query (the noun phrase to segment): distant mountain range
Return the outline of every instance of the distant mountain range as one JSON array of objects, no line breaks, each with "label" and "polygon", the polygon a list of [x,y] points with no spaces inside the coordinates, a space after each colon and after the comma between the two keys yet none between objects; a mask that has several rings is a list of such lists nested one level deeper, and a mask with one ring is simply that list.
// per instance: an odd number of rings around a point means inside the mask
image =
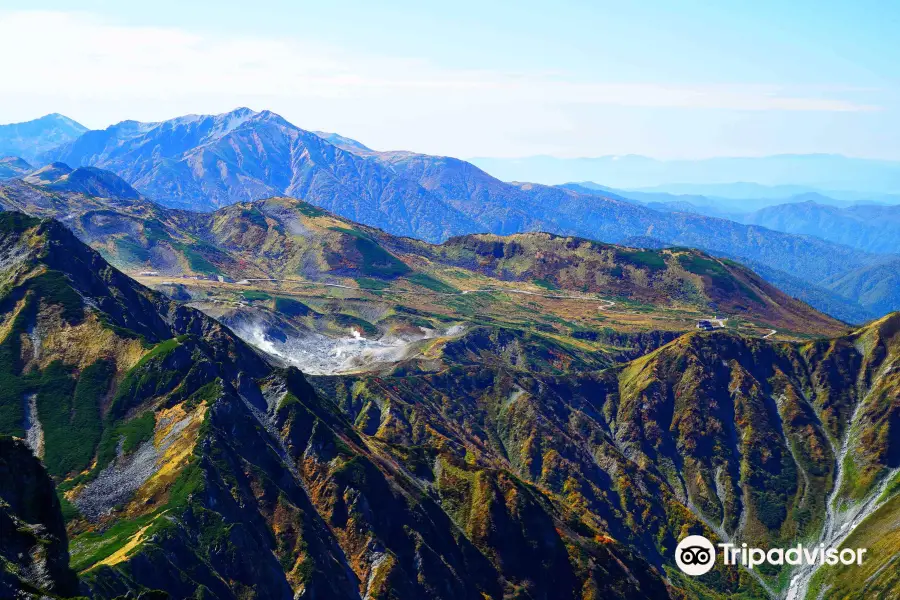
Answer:
[{"label": "distant mountain range", "polygon": [[[632,189],[665,186],[655,190],[679,193],[694,193],[743,197],[756,197],[762,190],[759,186],[789,186],[795,190],[787,195],[810,191],[833,190],[849,190],[877,195],[900,193],[900,162],[856,158],[825,154],[795,155],[788,154],[762,157],[713,158],[698,160],[660,160],[634,155],[566,159],[547,156],[516,158],[474,158],[469,161],[505,181],[535,181],[550,184],[559,184],[575,181],[596,181],[612,187]],[[787,190],[782,188],[775,193],[785,194]],[[753,182],[740,185],[733,182]]]},{"label": "distant mountain range", "polygon": [[751,201],[692,196],[683,196],[659,192],[637,192],[618,190],[587,182],[560,186],[578,192],[603,196],[613,194],[660,212],[697,214],[726,218],[733,221],[798,235],[811,236],[867,252],[885,255],[868,264],[853,267],[842,273],[830,275],[818,281],[812,280],[802,274],[747,255],[736,255],[746,264],[783,290],[832,315],[838,315],[849,322],[858,322],[900,307],[900,205],[854,204],[846,206],[834,206],[845,203],[812,192],[791,197],[788,203],[773,205],[749,212],[740,209]]},{"label": "distant mountain range", "polygon": [[800,284],[806,289],[793,288],[802,298],[840,318],[858,322],[861,315],[877,316],[872,306],[893,306],[893,300],[866,294],[868,304],[847,310],[823,288],[824,283],[888,263],[893,259],[807,235],[780,232],[754,224],[735,222],[740,217],[705,206],[694,210],[689,200],[646,202],[627,197],[627,193],[593,184],[559,187],[528,183],[506,183],[464,160],[406,152],[380,152],[339,134],[304,131],[270,111],[256,112],[243,108],[220,115],[191,115],[157,123],[123,122],[102,130],[88,132],[41,155],[39,164],[59,163],[110,170],[141,194],[168,207],[206,211],[238,202],[276,196],[298,197],[343,217],[399,235],[437,243],[452,236],[483,232],[503,235],[531,231],[544,231],[614,243],[635,237],[650,237],[668,245],[693,247],[758,266],[767,276]]},{"label": "distant mountain range", "polygon": [[[747,269],[731,261],[718,261],[698,251],[684,248],[664,251],[633,250],[575,238],[532,233],[503,237],[482,234],[455,237],[438,246],[392,235],[333,215],[298,199],[276,198],[227,206],[209,214],[164,208],[138,197],[90,194],[83,192],[90,175],[97,171],[107,174],[96,179],[112,190],[117,176],[99,169],[82,167],[46,184],[34,176],[0,185],[0,208],[60,219],[83,241],[95,248],[116,266],[130,272],[152,271],[164,276],[227,276],[232,279],[301,277],[305,280],[372,285],[372,278],[385,281],[399,280],[451,291],[431,274],[451,268],[502,280],[541,281],[558,288],[627,299],[657,306],[692,306],[700,310],[739,315],[741,319],[803,334],[843,332],[844,326],[783,293]],[[83,170],[89,171],[66,189],[68,179]],[[422,265],[420,270],[407,265]]]},{"label": "distant mountain range", "polygon": [[559,187],[581,193],[632,201],[661,212],[683,212],[724,218],[750,225],[758,225],[781,232],[813,236],[874,253],[900,253],[900,205],[852,203],[834,199],[815,192],[809,192],[788,197],[780,201],[765,199],[735,199],[696,195],[685,195],[657,192],[619,190],[589,182],[563,184]]},{"label": "distant mountain range", "polygon": [[100,167],[114,172],[147,196],[166,206],[198,210],[211,210],[237,202],[282,195],[311,199],[313,203],[352,219],[381,227],[402,235],[412,235],[433,240],[479,229],[474,222],[416,184],[379,164],[337,147],[315,134],[298,128],[270,111],[255,112],[242,108],[225,114],[210,116],[191,115],[158,123],[123,122],[100,131],[93,131],[44,155],[43,162],[60,161],[71,165]]},{"label": "distant mountain range", "polygon": [[[868,201],[840,200],[816,191],[799,191],[790,195],[755,196],[750,194],[738,197],[707,195],[696,193],[676,193],[654,189],[640,190],[627,190],[609,187],[591,182],[571,182],[557,186],[581,193],[603,196],[613,196],[626,200],[634,201],[657,210],[672,212],[691,212],[736,220],[743,215],[772,206],[805,202],[814,202],[825,205],[840,207],[854,206],[860,204],[890,205],[890,202],[879,203]],[[900,196],[896,201],[900,205]]]},{"label": "distant mountain range", "polygon": [[[33,164],[39,155],[55,147],[75,139],[88,131],[86,127],[60,114],[54,113],[29,122],[0,125],[0,157],[12,156],[19,157]],[[4,177],[1,169],[0,171],[0,177]]]},{"label": "distant mountain range", "polygon": [[900,193],[888,194],[849,190],[827,189],[812,186],[790,185],[765,185],[743,182],[722,184],[671,184],[635,189],[630,191],[650,193],[665,193],[681,195],[697,195],[709,197],[719,200],[739,200],[754,199],[777,204],[790,201],[794,198],[811,195],[827,198],[827,203],[837,205],[858,203],[875,204],[900,204]]},{"label": "distant mountain range", "polygon": [[784,232],[812,235],[828,240],[876,253],[900,253],[900,206],[861,205],[844,208],[824,205],[814,202],[801,202],[768,207],[752,213],[741,218],[742,222],[759,225]]}]

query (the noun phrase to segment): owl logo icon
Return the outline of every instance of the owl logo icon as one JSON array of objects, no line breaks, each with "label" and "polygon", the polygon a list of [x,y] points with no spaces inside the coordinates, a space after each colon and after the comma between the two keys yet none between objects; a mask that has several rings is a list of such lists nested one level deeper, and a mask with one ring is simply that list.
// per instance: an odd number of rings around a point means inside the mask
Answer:
[{"label": "owl logo icon", "polygon": [[691,535],[681,540],[676,548],[675,559],[677,566],[686,574],[692,576],[700,576],[711,570],[715,563],[715,547],[705,536]]}]

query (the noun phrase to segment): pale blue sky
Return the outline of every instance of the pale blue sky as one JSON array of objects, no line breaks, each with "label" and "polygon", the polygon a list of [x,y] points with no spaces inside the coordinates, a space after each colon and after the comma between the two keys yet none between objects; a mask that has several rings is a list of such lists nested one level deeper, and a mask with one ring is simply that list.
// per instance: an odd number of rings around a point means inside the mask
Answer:
[{"label": "pale blue sky", "polygon": [[117,2],[81,0],[75,13],[70,2],[5,0],[0,16],[0,50],[27,58],[0,82],[0,122],[23,120],[56,110],[96,128],[126,118],[156,120],[188,112],[221,112],[239,105],[273,109],[303,128],[336,130],[379,149],[407,149],[460,156],[591,155],[636,153],[668,159],[815,151],[900,160],[900,99],[900,4],[889,2],[730,1],[504,2],[486,0],[433,3],[383,0],[379,2],[195,1]]}]

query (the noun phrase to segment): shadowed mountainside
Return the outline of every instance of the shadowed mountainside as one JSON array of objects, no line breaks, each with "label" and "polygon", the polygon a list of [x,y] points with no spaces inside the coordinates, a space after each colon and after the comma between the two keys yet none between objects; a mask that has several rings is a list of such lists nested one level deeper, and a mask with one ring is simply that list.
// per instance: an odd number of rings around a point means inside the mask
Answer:
[{"label": "shadowed mountainside", "polygon": [[0,434],[0,566],[0,594],[8,598],[40,598],[52,594],[56,597],[77,596],[78,588],[76,574],[70,570],[65,526],[54,486],[40,462],[24,442]]}]

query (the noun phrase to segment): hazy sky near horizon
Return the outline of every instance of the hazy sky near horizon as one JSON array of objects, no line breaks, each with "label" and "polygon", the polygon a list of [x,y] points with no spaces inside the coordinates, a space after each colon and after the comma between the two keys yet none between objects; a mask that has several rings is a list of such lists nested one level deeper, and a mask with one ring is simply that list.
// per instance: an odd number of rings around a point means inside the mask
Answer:
[{"label": "hazy sky near horizon", "polygon": [[0,52],[6,58],[0,84],[0,122],[18,122],[57,111],[96,129],[126,119],[154,121],[189,113],[221,113],[239,106],[273,110],[304,129],[335,131],[378,149],[404,149],[463,157],[549,155],[567,157],[633,153],[665,159],[822,152],[900,160],[900,43],[900,4],[887,2],[772,1],[730,2],[686,0],[513,2],[490,0],[433,3],[402,0],[325,2],[258,0],[254,2],[157,0],[153,2],[80,0],[77,11],[62,0],[5,0],[0,11]]}]

